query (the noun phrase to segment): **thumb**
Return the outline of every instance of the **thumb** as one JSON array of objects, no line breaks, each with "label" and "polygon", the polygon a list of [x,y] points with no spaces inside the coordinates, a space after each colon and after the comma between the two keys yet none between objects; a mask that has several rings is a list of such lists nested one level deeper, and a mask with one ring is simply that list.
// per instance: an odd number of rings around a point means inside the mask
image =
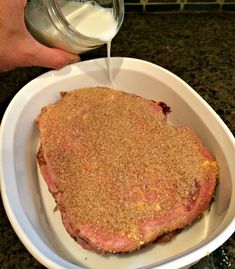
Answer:
[{"label": "thumb", "polygon": [[50,48],[40,44],[38,44],[37,49],[36,49],[32,59],[31,60],[31,65],[36,66],[49,67],[47,68],[59,69],[69,64],[78,62],[81,58],[77,55],[70,53],[64,51],[56,48]]}]

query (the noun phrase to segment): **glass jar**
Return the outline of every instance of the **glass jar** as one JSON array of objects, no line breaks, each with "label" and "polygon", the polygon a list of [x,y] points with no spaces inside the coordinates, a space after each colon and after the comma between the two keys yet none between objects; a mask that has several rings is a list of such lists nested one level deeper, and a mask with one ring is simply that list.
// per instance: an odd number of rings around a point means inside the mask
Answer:
[{"label": "glass jar", "polygon": [[79,0],[32,0],[27,3],[25,10],[25,21],[28,29],[36,39],[47,46],[59,48],[72,53],[79,54],[98,47],[106,43],[110,42],[120,29],[124,16],[124,0],[99,0],[93,1]]}]

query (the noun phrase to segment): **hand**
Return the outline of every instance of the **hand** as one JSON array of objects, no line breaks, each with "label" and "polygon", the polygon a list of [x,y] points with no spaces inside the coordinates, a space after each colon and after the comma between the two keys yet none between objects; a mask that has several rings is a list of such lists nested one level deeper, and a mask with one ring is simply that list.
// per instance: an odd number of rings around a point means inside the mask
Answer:
[{"label": "hand", "polygon": [[73,63],[79,61],[79,56],[54,48],[49,48],[41,44],[33,38],[26,28],[24,21],[24,10],[27,0],[0,0],[0,72],[12,70],[18,67],[35,66],[39,66],[51,68],[58,69],[68,64]]}]

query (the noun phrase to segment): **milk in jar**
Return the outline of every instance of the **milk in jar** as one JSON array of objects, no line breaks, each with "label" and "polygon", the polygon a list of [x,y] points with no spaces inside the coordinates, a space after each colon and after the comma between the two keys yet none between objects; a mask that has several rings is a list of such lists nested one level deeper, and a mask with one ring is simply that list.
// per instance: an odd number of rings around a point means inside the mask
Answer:
[{"label": "milk in jar", "polygon": [[117,33],[122,23],[124,15],[124,5],[123,0],[110,0],[110,2],[101,2],[106,4],[103,6],[96,2],[92,1],[41,0],[43,1],[32,1],[28,2],[25,13],[26,23],[29,30],[34,37],[42,43],[49,46],[59,48],[69,52],[79,54],[98,47],[106,43],[110,42]]}]

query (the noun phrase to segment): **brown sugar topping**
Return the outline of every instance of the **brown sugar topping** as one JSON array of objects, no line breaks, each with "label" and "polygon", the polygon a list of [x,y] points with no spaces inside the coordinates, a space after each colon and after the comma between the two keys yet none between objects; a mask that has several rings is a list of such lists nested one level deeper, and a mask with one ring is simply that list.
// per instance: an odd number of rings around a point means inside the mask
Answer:
[{"label": "brown sugar topping", "polygon": [[61,199],[59,207],[66,207],[70,209],[71,217],[75,222],[83,224],[89,223],[105,229],[110,229],[135,239],[141,241],[141,234],[138,224],[147,217],[153,217],[165,215],[173,208],[179,207],[191,196],[196,194],[197,184],[196,180],[206,160],[200,152],[201,144],[191,129],[184,127],[175,127],[165,122],[165,115],[157,108],[157,104],[137,96],[106,88],[87,88],[65,93],[62,99],[44,109],[38,120],[41,143],[45,159],[50,161],[50,167],[55,173],[56,184],[61,194]]}]

